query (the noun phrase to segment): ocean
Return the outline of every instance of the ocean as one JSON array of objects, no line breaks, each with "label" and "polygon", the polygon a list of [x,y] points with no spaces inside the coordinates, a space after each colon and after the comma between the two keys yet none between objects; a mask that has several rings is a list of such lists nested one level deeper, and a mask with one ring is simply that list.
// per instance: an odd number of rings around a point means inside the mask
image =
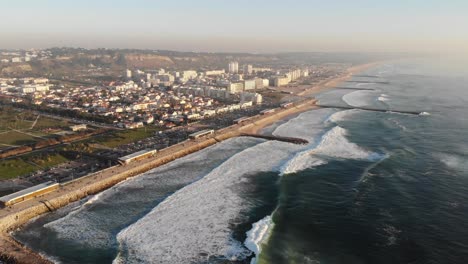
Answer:
[{"label": "ocean", "polygon": [[[468,67],[460,67],[460,63],[434,59],[420,59],[383,63],[355,76],[339,87],[364,88],[372,90],[331,90],[316,96],[322,104],[385,109],[381,112],[352,109],[326,108],[306,112],[265,129],[265,133],[308,139],[308,146],[244,137],[228,140],[123,182],[97,195],[35,219],[14,234],[15,238],[57,263],[322,263],[326,264],[345,263],[468,263],[468,206],[466,202],[468,191]],[[416,111],[419,115],[401,114],[396,111]]]}]

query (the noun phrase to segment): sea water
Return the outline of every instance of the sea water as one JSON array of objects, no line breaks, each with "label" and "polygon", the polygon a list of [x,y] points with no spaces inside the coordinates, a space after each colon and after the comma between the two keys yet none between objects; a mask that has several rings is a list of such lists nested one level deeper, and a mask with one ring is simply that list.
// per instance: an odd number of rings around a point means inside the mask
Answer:
[{"label": "sea water", "polygon": [[[465,263],[468,258],[468,209],[465,201],[468,185],[468,73],[451,65],[424,60],[383,64],[365,72],[366,77],[355,76],[352,82],[339,85],[373,90],[336,90],[321,94],[317,99],[327,104],[385,109],[389,112],[375,112],[358,110],[321,109],[303,113],[266,131],[279,136],[301,137],[309,141],[308,146],[249,138],[231,139],[121,183],[92,198],[78,202],[35,220],[14,234],[17,239],[55,261],[65,263],[446,263]],[[397,114],[397,109],[425,113],[421,115]]]}]

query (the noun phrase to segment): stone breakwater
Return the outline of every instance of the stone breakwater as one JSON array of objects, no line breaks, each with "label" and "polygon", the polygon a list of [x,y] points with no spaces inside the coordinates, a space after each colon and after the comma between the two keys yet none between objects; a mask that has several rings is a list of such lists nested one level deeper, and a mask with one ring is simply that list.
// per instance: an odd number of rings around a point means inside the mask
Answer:
[{"label": "stone breakwater", "polygon": [[265,116],[258,116],[252,119],[248,124],[236,125],[226,128],[217,131],[214,136],[209,138],[196,140],[188,140],[159,151],[156,157],[138,161],[124,166],[115,166],[81,178],[63,185],[58,190],[12,206],[0,210],[0,261],[8,263],[51,263],[47,259],[14,240],[9,233],[34,218],[43,214],[57,209],[84,198],[89,195],[96,194],[115,185],[120,182],[129,178],[143,173],[157,167],[205,148],[230,138],[239,136],[243,133],[254,133],[260,129],[277,121],[289,115],[301,112],[314,108],[315,100],[307,100],[288,109],[282,109],[273,114]]}]

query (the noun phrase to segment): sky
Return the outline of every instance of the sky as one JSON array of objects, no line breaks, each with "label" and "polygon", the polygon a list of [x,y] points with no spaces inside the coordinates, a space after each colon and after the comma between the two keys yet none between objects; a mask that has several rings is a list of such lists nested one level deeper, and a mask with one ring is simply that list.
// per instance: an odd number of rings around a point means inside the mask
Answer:
[{"label": "sky", "polygon": [[468,0],[462,0],[303,0],[164,0],[28,0],[0,0],[0,49],[61,47],[162,49],[186,51],[274,52],[298,51],[381,52],[468,52]]}]

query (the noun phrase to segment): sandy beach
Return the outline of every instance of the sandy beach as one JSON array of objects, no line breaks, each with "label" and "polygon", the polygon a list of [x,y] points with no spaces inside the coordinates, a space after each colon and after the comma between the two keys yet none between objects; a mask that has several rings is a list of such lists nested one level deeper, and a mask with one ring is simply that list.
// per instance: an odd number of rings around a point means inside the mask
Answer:
[{"label": "sandy beach", "polygon": [[[70,203],[100,192],[111,187],[127,178],[136,176],[149,170],[195,152],[229,138],[236,137],[244,133],[255,133],[268,126],[288,117],[313,109],[318,108],[315,104],[317,100],[309,98],[294,107],[278,110],[273,114],[259,116],[246,125],[234,125],[216,132],[214,137],[200,140],[188,140],[160,151],[155,157],[135,162],[125,166],[116,166],[78,179],[69,184],[63,185],[58,190],[12,206],[7,208],[0,209],[0,260],[11,261],[18,263],[48,263],[50,262],[15,240],[8,234],[33,218],[50,211],[50,209],[55,210]],[[370,63],[349,68],[343,75],[333,79],[324,81],[304,91],[298,95],[309,97],[334,87],[350,78],[356,73],[374,66],[377,63]]]},{"label": "sandy beach", "polygon": [[303,96],[312,96],[316,94],[332,88],[337,86],[341,83],[346,81],[350,79],[353,75],[366,70],[377,65],[381,63],[382,62],[374,62],[370,63],[353,66],[347,69],[345,74],[336,78],[334,78],[331,80],[326,80],[322,81],[316,85],[312,86],[304,91],[299,93],[298,94],[298,95]]}]

